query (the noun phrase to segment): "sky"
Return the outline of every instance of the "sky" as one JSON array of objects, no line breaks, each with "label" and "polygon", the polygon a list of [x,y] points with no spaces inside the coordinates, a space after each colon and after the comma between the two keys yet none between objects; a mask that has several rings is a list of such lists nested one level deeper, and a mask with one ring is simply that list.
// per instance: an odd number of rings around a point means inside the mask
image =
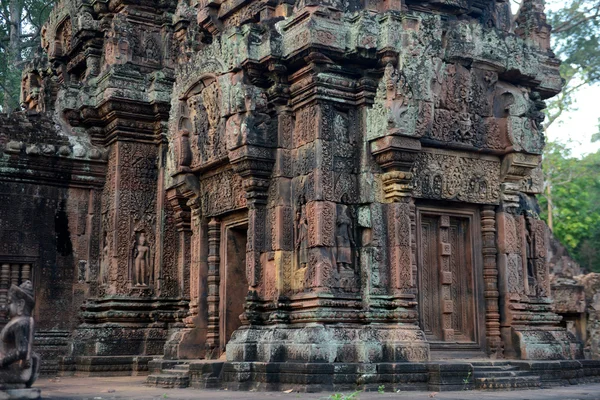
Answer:
[{"label": "sky", "polygon": [[600,86],[598,85],[583,87],[576,95],[576,100],[575,109],[564,113],[559,120],[555,121],[547,130],[546,134],[548,141],[556,141],[567,144],[568,143],[572,151],[572,155],[580,157],[586,154],[597,152],[600,148],[600,142],[591,143],[591,138],[594,133],[598,131],[598,119],[600,116]]},{"label": "sky", "polygon": [[[581,157],[586,154],[597,152],[600,148],[600,142],[592,143],[591,138],[594,133],[598,132],[598,126],[600,114],[600,85],[592,85],[580,89],[575,96],[575,103],[573,109],[567,112],[564,112],[562,116],[550,126],[546,132],[547,140],[552,141],[561,142],[571,148],[573,156]],[[548,8],[560,6],[561,1],[557,0],[546,1]],[[515,1],[511,1],[513,13],[517,12],[518,6]]]}]

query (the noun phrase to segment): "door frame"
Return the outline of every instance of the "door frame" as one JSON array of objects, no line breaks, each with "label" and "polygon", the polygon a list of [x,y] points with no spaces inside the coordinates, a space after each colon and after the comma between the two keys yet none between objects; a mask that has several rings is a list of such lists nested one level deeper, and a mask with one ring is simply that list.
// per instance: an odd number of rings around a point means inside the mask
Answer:
[{"label": "door frame", "polygon": [[[422,316],[422,310],[423,304],[421,286],[422,265],[421,220],[422,215],[445,215],[468,219],[472,252],[472,257],[474,301],[474,316],[475,322],[474,331],[475,343],[452,343],[441,341],[428,341],[432,351],[467,351],[485,352],[486,342],[485,308],[482,245],[480,206],[454,204],[446,202],[430,202],[424,201],[416,203],[416,230],[415,235],[417,251],[417,280],[419,325],[423,329]],[[439,310],[441,311],[441,304]]]},{"label": "door frame", "polygon": [[[247,231],[248,223],[248,217],[247,212],[229,214],[221,219],[219,251],[220,257],[219,264],[219,353],[223,354],[228,341],[226,339],[226,328],[227,320],[226,316],[227,296],[227,288],[228,280],[227,275],[228,259],[227,249],[228,231],[231,229],[238,229],[245,226]],[[246,266],[245,262],[243,266],[245,275]],[[245,297],[241,300],[245,303]],[[246,239],[247,241],[247,232]]]}]

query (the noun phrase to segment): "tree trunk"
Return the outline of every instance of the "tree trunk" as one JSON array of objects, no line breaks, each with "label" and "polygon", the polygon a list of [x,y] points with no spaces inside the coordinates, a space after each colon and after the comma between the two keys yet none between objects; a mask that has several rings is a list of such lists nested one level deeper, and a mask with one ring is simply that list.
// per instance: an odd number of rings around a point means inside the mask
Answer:
[{"label": "tree trunk", "polygon": [[547,187],[547,201],[548,221],[548,227],[549,227],[552,232],[553,230],[553,207],[552,203],[551,186],[550,182],[548,182]]},{"label": "tree trunk", "polygon": [[22,60],[20,46],[20,42],[22,34],[22,18],[23,6],[20,0],[11,0],[8,7],[9,13],[9,36],[8,51],[9,49],[7,68],[8,71],[5,83],[6,89],[11,91],[5,94],[3,108],[5,112],[11,112],[18,104],[18,88],[20,77],[19,67]]}]

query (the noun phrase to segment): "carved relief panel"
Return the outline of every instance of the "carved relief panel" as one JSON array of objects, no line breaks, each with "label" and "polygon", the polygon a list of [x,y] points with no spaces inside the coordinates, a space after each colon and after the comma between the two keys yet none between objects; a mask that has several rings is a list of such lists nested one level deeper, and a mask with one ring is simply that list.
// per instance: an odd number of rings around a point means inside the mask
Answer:
[{"label": "carved relief panel", "polygon": [[158,168],[157,161],[157,149],[154,145],[124,142],[119,142],[111,149],[106,183],[102,197],[102,227],[103,231],[100,281],[109,285],[118,293],[128,293],[133,289],[147,289],[155,282],[154,260],[156,244],[156,212]]},{"label": "carved relief panel", "polygon": [[[178,153],[176,159],[180,167],[200,168],[208,163],[223,159],[226,155],[226,148],[224,140],[224,123],[221,117],[220,105],[221,101],[221,91],[217,80],[212,77],[206,77],[191,87],[180,101],[178,113],[177,146]],[[188,145],[191,152],[191,161],[188,155]]]}]

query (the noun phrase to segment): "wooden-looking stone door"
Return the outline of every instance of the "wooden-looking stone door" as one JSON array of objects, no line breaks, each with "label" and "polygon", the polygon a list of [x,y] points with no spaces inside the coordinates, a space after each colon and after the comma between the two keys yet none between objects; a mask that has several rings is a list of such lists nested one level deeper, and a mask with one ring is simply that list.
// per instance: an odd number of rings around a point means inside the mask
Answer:
[{"label": "wooden-looking stone door", "polygon": [[418,208],[417,242],[420,318],[421,326],[432,349],[453,350],[482,350],[485,336],[482,324],[484,319],[483,302],[480,283],[482,267],[481,256],[481,243],[478,213],[474,210],[467,211],[459,210],[452,211],[433,208]]}]

